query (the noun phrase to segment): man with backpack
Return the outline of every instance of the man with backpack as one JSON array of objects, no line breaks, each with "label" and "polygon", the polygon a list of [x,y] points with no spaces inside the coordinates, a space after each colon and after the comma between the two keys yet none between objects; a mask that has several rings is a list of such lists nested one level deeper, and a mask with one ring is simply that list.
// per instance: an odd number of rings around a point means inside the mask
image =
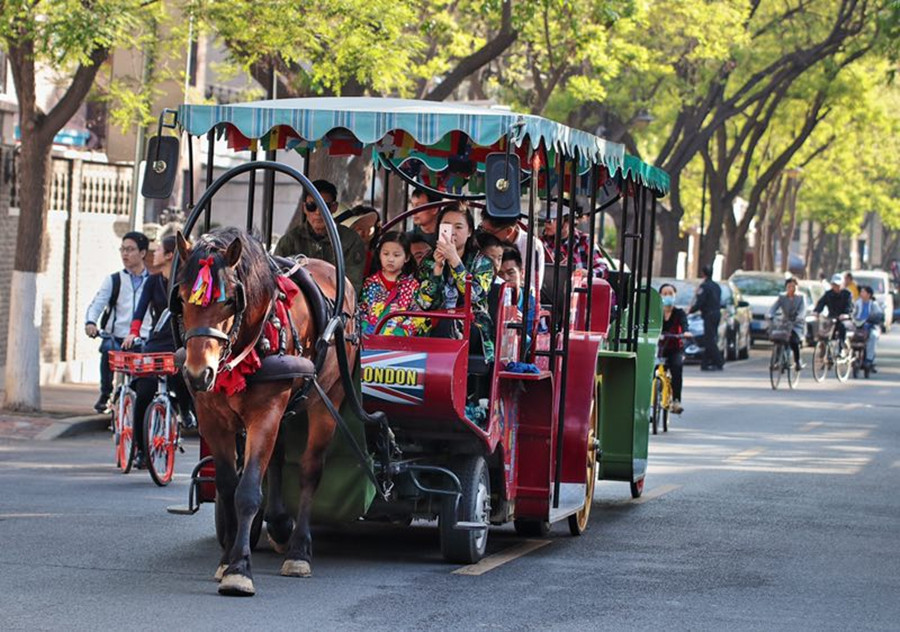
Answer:
[{"label": "man with backpack", "polygon": [[[133,231],[125,234],[119,249],[124,269],[105,277],[99,290],[88,307],[85,319],[85,333],[92,338],[101,335],[103,339],[100,346],[101,360],[100,372],[101,376],[100,396],[94,407],[97,412],[101,413],[105,411],[112,391],[113,374],[109,367],[109,350],[120,350],[123,339],[129,335],[133,313],[149,274],[144,264],[149,245],[148,237],[141,232]],[[146,318],[141,328],[141,337],[146,339],[150,326],[150,319]]]}]

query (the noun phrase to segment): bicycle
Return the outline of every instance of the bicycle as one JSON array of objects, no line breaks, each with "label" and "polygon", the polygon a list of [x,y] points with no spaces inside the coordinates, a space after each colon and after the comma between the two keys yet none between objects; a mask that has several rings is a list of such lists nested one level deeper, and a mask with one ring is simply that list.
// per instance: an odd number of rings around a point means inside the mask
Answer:
[{"label": "bicycle", "polygon": [[114,439],[114,453],[116,466],[125,474],[130,472],[133,465],[136,449],[134,444],[133,411],[136,394],[131,387],[126,370],[126,362],[123,356],[132,355],[119,351],[109,351],[109,367],[114,373],[114,386],[113,395],[109,404],[109,408],[112,418],[112,427]]},{"label": "bicycle", "polygon": [[788,385],[791,390],[795,389],[799,382],[799,371],[792,357],[790,342],[793,327],[791,323],[782,320],[773,322],[769,328],[769,339],[774,343],[769,365],[770,381],[773,390],[777,390],[783,375],[787,374]]},{"label": "bicycle", "polygon": [[[174,472],[175,450],[181,450],[180,424],[176,417],[173,396],[169,393],[166,377],[177,372],[174,353],[146,353],[110,352],[110,365],[117,374],[133,377],[157,377],[157,392],[146,411],[144,419],[144,443],[146,451],[146,465],[152,479],[158,486],[166,486],[172,479]],[[128,473],[132,466],[135,450],[133,438],[133,420],[132,412],[135,394],[129,385],[122,384],[123,401],[130,401],[129,405],[118,407],[120,423],[124,440],[116,443],[122,445],[122,458],[126,460],[127,468],[122,468],[124,473]]]},{"label": "bicycle", "polygon": [[[829,370],[833,368],[838,381],[843,383],[847,381],[851,373],[853,360],[849,346],[845,340],[840,340],[838,330],[835,319],[822,316],[819,322],[816,345],[813,354],[813,376],[816,382],[821,383],[825,378]],[[848,316],[841,316],[840,320],[845,324],[846,335],[852,335],[853,331],[852,322]]]},{"label": "bicycle", "polygon": [[862,370],[866,379],[869,379],[871,371],[871,366],[867,361],[866,349],[868,338],[870,334],[863,324],[859,324],[850,339],[850,345],[852,357],[852,375],[854,379],[858,379],[859,371]]},{"label": "bicycle", "polygon": [[[657,435],[661,419],[663,432],[667,432],[669,416],[673,402],[672,376],[665,357],[657,355],[655,362],[655,370],[651,388],[651,416],[652,434]],[[685,339],[685,334],[664,334],[660,334],[660,342],[666,339]]]}]

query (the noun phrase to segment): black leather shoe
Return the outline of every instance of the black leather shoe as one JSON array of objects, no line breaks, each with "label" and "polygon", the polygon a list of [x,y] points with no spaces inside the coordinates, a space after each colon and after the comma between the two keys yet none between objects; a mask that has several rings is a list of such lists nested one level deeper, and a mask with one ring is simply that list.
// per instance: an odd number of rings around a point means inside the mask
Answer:
[{"label": "black leather shoe", "polygon": [[109,395],[101,395],[95,404],[94,409],[96,412],[101,414],[107,412],[108,408]]}]

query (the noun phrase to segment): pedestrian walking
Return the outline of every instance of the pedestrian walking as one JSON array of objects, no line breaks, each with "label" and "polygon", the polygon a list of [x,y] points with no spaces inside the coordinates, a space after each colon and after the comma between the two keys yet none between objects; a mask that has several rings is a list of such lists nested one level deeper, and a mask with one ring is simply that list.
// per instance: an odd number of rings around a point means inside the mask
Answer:
[{"label": "pedestrian walking", "polygon": [[[105,412],[112,390],[112,372],[109,367],[109,350],[119,350],[124,339],[129,336],[131,323],[134,312],[149,274],[145,266],[145,260],[149,245],[149,240],[142,232],[133,231],[124,234],[119,251],[124,268],[104,278],[98,291],[88,307],[85,318],[85,333],[90,337],[101,336],[100,395],[94,407],[97,412]],[[150,330],[150,319],[146,318],[141,328],[141,337],[145,340]]]},{"label": "pedestrian walking", "polygon": [[690,309],[689,313],[700,312],[704,326],[704,334],[703,339],[704,349],[701,370],[708,371],[722,371],[724,364],[724,360],[718,346],[718,329],[721,317],[721,288],[712,278],[712,266],[704,266],[702,270],[704,280],[698,289],[693,304]]}]

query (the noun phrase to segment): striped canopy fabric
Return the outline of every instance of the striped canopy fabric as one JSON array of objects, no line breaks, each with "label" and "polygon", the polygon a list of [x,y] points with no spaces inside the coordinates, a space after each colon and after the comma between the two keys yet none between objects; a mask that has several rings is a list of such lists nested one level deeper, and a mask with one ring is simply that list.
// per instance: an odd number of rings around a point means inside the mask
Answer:
[{"label": "striped canopy fabric", "polygon": [[533,148],[541,144],[568,157],[578,154],[581,161],[605,166],[612,173],[625,170],[624,146],[537,116],[517,114],[506,109],[476,106],[467,104],[367,97],[324,97],[315,98],[283,99],[224,105],[184,105],[179,108],[179,125],[190,134],[198,136],[218,128],[232,127],[246,139],[255,140],[265,137],[274,129],[288,128],[306,143],[317,143],[335,130],[347,130],[363,145],[383,145],[385,137],[393,131],[402,131],[411,136],[417,144],[424,146],[436,145],[452,132],[462,132],[476,145],[487,148],[498,147],[508,134],[520,147],[527,137]]}]

